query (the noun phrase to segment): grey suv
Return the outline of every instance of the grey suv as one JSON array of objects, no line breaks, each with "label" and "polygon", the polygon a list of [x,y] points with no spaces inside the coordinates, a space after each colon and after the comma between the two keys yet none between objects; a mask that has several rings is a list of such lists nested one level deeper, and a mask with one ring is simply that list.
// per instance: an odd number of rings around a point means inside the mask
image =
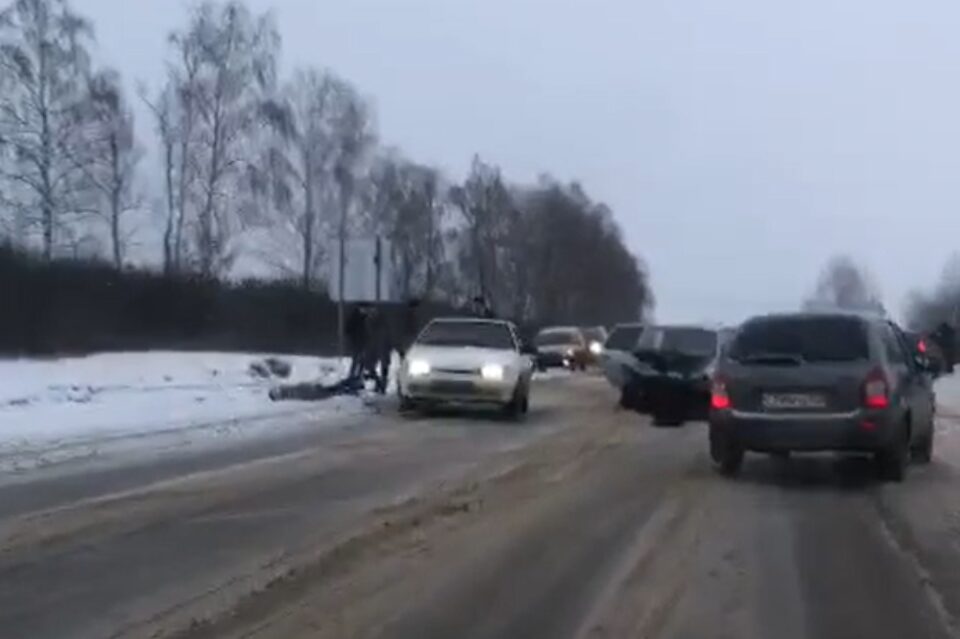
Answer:
[{"label": "grey suv", "polygon": [[912,348],[900,327],[880,317],[835,313],[797,314],[757,317],[743,324],[720,358],[711,389],[710,432],[710,454],[722,472],[732,474],[739,470],[746,450],[783,454],[793,451],[854,451],[874,454],[883,477],[900,482],[911,456],[920,462],[930,461],[934,435],[934,393],[926,359]]}]

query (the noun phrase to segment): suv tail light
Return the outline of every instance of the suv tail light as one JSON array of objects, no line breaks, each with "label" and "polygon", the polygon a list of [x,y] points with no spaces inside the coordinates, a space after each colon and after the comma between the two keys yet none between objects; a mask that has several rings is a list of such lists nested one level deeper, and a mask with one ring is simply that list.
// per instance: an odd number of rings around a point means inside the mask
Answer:
[{"label": "suv tail light", "polygon": [[874,369],[867,377],[863,386],[863,398],[864,404],[867,408],[876,409],[881,409],[889,407],[889,385],[885,375],[881,369]]},{"label": "suv tail light", "polygon": [[732,404],[727,391],[726,385],[723,379],[719,378],[714,378],[711,387],[711,408],[715,410],[726,410],[731,408]]}]

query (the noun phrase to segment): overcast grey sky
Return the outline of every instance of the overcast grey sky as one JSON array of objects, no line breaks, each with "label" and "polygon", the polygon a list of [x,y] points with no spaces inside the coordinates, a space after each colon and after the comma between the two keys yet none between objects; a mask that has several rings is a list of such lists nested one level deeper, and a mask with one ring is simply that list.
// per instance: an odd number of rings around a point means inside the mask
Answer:
[{"label": "overcast grey sky", "polygon": [[[909,289],[934,282],[948,255],[960,246],[960,5],[954,0],[795,0],[287,0],[249,0],[251,7],[274,10],[284,42],[283,66],[327,65],[354,81],[375,102],[383,141],[402,147],[413,158],[461,175],[474,152],[500,165],[514,180],[531,180],[544,171],[563,179],[579,179],[594,197],[611,204],[633,250],[648,262],[658,303],[658,320],[735,322],[752,313],[793,308],[812,288],[819,269],[831,254],[844,251],[868,266],[881,286],[887,306],[898,312]],[[179,0],[73,0],[97,27],[99,61],[118,66],[132,88],[137,79],[156,85],[163,67],[165,33],[183,22],[188,4]]]}]

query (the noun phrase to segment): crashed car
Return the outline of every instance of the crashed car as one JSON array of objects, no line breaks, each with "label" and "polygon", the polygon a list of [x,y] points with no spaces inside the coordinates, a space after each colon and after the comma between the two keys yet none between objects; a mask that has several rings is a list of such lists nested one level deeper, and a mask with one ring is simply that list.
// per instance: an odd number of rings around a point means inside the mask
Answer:
[{"label": "crashed car", "polygon": [[710,399],[710,381],[723,345],[732,332],[696,326],[681,326],[671,325],[650,327],[643,332],[632,354],[637,364],[628,372],[623,389],[624,401],[629,408],[652,415],[656,424],[663,425],[679,425],[690,419],[705,419],[709,415]]},{"label": "crashed car", "polygon": [[650,368],[634,357],[634,352],[638,346],[640,338],[644,330],[644,325],[639,323],[625,323],[614,326],[604,345],[599,358],[600,366],[604,376],[611,385],[620,391],[620,405],[625,408],[631,408],[631,396],[624,390],[633,373],[642,368]]}]

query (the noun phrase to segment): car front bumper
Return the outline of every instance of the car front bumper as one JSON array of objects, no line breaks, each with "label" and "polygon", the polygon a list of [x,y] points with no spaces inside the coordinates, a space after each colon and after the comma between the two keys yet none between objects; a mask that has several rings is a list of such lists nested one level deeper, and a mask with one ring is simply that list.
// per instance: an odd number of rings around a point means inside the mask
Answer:
[{"label": "car front bumper", "polygon": [[499,381],[486,380],[473,376],[446,376],[431,375],[405,379],[400,386],[405,399],[416,402],[467,404],[506,404],[512,400],[517,383],[517,379],[506,379]]},{"label": "car front bumper", "polygon": [[728,438],[744,449],[762,452],[791,451],[837,451],[868,452],[880,450],[889,445],[897,433],[896,422],[887,413],[858,410],[850,412],[800,416],[751,413],[730,410],[726,411],[712,411],[710,415],[711,430]]}]

